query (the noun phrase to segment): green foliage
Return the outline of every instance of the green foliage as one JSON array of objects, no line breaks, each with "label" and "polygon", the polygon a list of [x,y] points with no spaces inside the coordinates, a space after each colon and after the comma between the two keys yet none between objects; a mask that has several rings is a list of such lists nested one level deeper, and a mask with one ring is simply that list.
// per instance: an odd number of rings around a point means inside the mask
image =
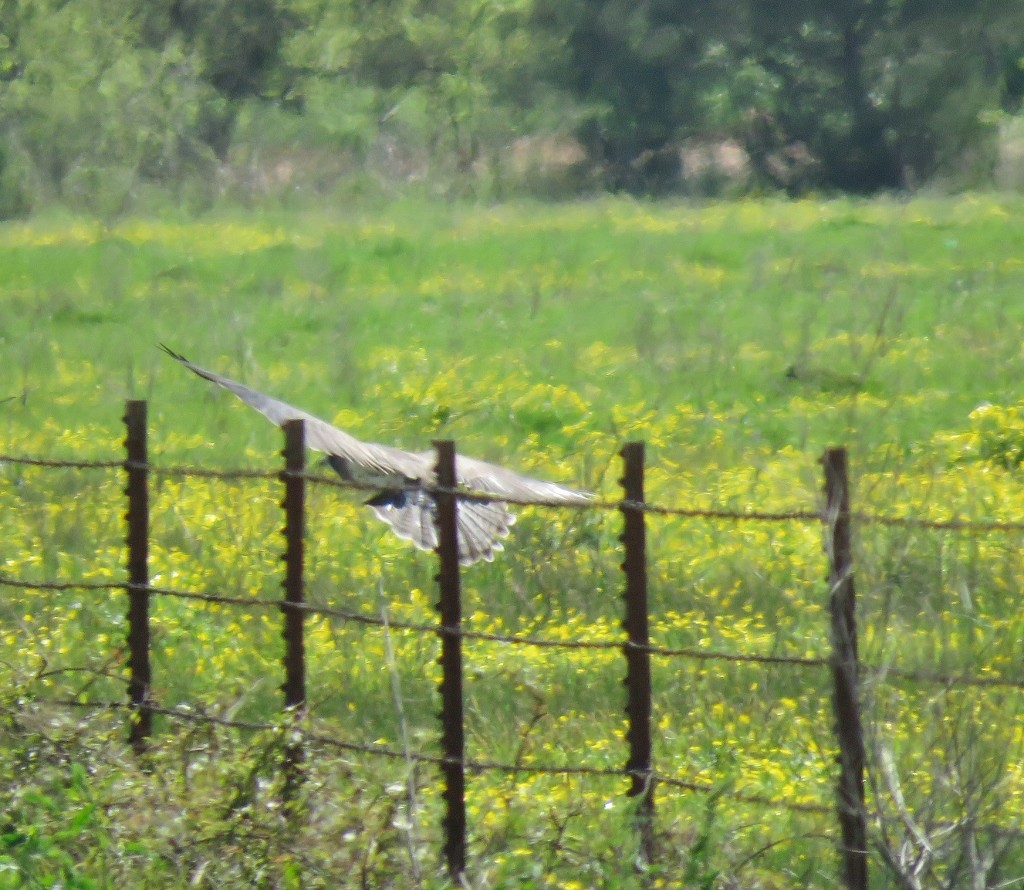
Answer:
[{"label": "green foliage", "polygon": [[0,790],[5,800],[4,812],[0,819],[0,887],[37,887],[58,885],[83,890],[101,886],[109,844],[109,824],[89,771],[91,767],[59,750],[54,738],[46,732],[50,727],[33,729],[27,724],[32,718],[16,709],[17,690],[11,688],[0,706],[5,743],[4,765],[0,773]]},{"label": "green foliage", "polygon": [[301,22],[289,9],[289,4],[266,0],[158,0],[138,6],[138,16],[142,19],[141,36],[148,45],[159,47],[180,39],[197,55],[197,66],[204,81],[230,101],[254,95],[275,97],[285,93],[291,71],[282,63],[281,52],[284,43]]},{"label": "green foliage", "polygon": [[[291,2],[105,4],[92,0],[33,0],[0,6],[0,105],[5,135],[0,152],[0,211],[11,217],[53,201],[110,216],[145,203],[147,190],[154,185],[200,209],[218,197],[218,184],[232,197],[240,193],[285,192],[298,184],[319,195],[327,184],[366,168],[393,182],[424,177],[457,188],[487,176],[494,151],[528,128],[557,119],[541,97],[551,93],[532,72],[558,49],[556,40],[528,29],[529,2],[453,0],[440,8],[430,3],[346,4]],[[327,160],[325,170],[305,172]]]},{"label": "green foliage", "polygon": [[1000,109],[1015,80],[1012,61],[1021,55],[1021,9],[1007,4],[994,18],[990,3],[926,4],[864,0],[838,4],[829,0],[768,4],[754,0],[742,4],[630,2],[623,0],[578,0],[566,4],[538,2],[539,21],[567,36],[568,54],[558,75],[589,111],[580,134],[594,158],[607,165],[612,187],[656,191],[679,180],[671,175],[672,154],[661,154],[689,135],[733,135],[745,144],[760,183],[799,192],[819,184],[857,192],[913,185],[940,175],[971,186],[991,175],[995,126],[986,114]]},{"label": "green foliage", "polygon": [[715,69],[711,44],[718,39],[717,25],[726,15],[725,4],[690,2],[683,3],[574,0],[568,3],[540,1],[533,12],[539,25],[566,36],[567,53],[550,73],[559,84],[571,90],[584,105],[586,115],[578,131],[593,160],[607,168],[608,186],[642,191],[678,174],[678,160],[669,156],[651,157],[682,136],[701,128],[704,95],[712,91]]},{"label": "green foliage", "polygon": [[[177,203],[190,210],[205,209],[220,198],[312,200],[400,190],[501,197],[508,188],[545,196],[602,186],[655,194],[680,187],[680,145],[689,138],[711,146],[729,138],[746,146],[755,187],[785,187],[793,194],[823,185],[859,192],[940,179],[965,186],[988,182],[994,165],[998,115],[1020,106],[1022,13],[1011,3],[994,12],[988,4],[804,0],[787,4],[602,0],[390,0],[380,3],[332,3],[325,0],[203,0],[103,3],[98,0],[4,0],[0,7],[0,215],[8,219],[55,202],[112,218],[127,210]],[[563,182],[545,179],[527,137],[563,141]]]},{"label": "green foliage", "polygon": [[198,134],[203,117],[217,109],[217,98],[196,71],[196,60],[178,40],[153,48],[138,45],[138,21],[124,5],[82,0],[65,3],[36,0],[25,3],[7,3],[2,10],[6,42],[4,66],[9,75],[0,85],[0,109],[5,137],[0,205],[10,215],[55,199],[71,207],[115,215],[130,206],[145,181],[176,183],[187,172],[210,173],[212,157]]},{"label": "green foliage", "polygon": [[[543,87],[534,76],[534,70],[557,46],[552,39],[527,28],[530,3],[525,0],[449,0],[441,5],[413,0],[394,0],[385,4],[308,4],[300,7],[312,26],[295,34],[286,48],[290,65],[305,72],[292,91],[325,127],[359,134],[359,148],[364,157],[377,143],[392,147],[392,175],[401,175],[403,166],[424,169],[440,183],[470,178],[475,166],[488,161],[489,150],[515,136],[528,121]],[[348,107],[344,92],[359,96],[358,105],[368,113],[354,129],[346,125]]]},{"label": "green foliage", "polygon": [[970,422],[968,430],[960,434],[949,437],[955,460],[976,460],[990,463],[1003,469],[1016,470],[1024,461],[1024,402],[1007,405],[996,405],[986,402],[973,410],[969,416]]},{"label": "green foliage", "polygon": [[[991,64],[991,54],[1013,46],[1019,52],[1020,11],[1008,6],[994,22],[989,4],[856,3],[841,11],[832,4],[814,2],[804,25],[780,16],[764,16],[757,31],[765,65],[780,79],[773,110],[783,138],[804,140],[822,161],[828,183],[857,191],[922,183],[941,173],[963,184],[976,185],[978,175],[991,174],[995,128],[984,114],[1000,107],[1007,71]],[[792,26],[797,25],[804,45],[794,42]],[[964,170],[963,163],[973,163],[973,170]]]}]

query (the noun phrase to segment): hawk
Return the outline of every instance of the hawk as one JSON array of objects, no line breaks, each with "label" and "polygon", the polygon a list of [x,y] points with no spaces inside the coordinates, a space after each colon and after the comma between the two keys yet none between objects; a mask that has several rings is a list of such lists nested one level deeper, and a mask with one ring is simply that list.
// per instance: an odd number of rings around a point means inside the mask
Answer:
[{"label": "hawk", "polygon": [[[327,455],[327,463],[346,481],[380,488],[366,503],[380,520],[386,522],[397,536],[424,550],[435,549],[438,542],[435,519],[436,507],[428,488],[435,484],[435,451],[409,452],[391,446],[365,442],[315,416],[229,378],[197,366],[164,345],[162,350],[199,376],[231,392],[278,426],[295,419],[303,419],[306,445]],[[495,553],[504,549],[500,540],[508,535],[515,518],[504,499],[520,503],[537,503],[583,507],[592,501],[592,493],[550,482],[537,480],[496,465],[457,454],[455,470],[458,485],[476,493],[495,496],[495,500],[461,500],[456,511],[460,564],[469,565],[482,560],[493,561]]]}]

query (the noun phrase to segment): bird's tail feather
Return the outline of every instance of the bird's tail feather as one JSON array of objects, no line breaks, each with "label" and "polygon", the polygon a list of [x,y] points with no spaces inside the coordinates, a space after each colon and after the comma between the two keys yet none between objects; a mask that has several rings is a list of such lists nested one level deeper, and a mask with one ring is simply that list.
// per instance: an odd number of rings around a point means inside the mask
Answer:
[{"label": "bird's tail feather", "polygon": [[[514,519],[502,502],[460,501],[457,510],[457,522],[460,564],[469,565],[481,560],[492,561],[495,554],[504,548],[498,539],[508,535]],[[436,524],[436,504],[427,491],[406,491],[403,498],[375,498],[368,503],[377,517],[389,524],[396,535],[411,542],[420,549],[433,550],[439,545]]]}]

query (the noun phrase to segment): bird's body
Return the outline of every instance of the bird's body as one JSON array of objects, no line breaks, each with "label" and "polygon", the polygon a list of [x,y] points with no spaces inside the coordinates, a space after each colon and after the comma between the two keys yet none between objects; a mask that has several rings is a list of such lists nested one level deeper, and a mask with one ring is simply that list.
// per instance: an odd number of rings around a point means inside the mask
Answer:
[{"label": "bird's body", "polygon": [[[428,489],[435,483],[435,452],[409,452],[389,446],[362,441],[319,418],[226,377],[201,368],[164,346],[166,352],[197,375],[226,389],[279,426],[291,420],[303,419],[307,446],[327,454],[327,462],[345,480],[380,488],[378,493],[366,502],[380,519],[388,523],[396,535],[409,540],[422,549],[434,549],[437,544],[434,500]],[[533,479],[484,461],[456,455],[456,483],[474,492],[495,496],[495,501],[461,500],[457,511],[460,562],[467,565],[481,560],[489,561],[503,548],[499,539],[506,536],[515,520],[505,501],[583,506],[590,502],[591,494],[554,483]]]}]

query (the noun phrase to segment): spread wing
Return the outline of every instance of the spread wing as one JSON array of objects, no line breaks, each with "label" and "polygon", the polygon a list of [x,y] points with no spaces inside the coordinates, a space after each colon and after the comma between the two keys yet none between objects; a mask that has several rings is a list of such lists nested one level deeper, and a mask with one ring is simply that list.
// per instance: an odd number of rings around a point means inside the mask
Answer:
[{"label": "spread wing", "polygon": [[[557,504],[571,506],[583,506],[591,502],[593,496],[588,492],[573,489],[560,484],[534,479],[500,466],[456,454],[456,473],[459,484],[472,491],[495,495],[502,499],[523,503]],[[427,452],[429,459],[434,461],[433,452]]]},{"label": "spread wing", "polygon": [[236,381],[200,367],[162,345],[167,353],[199,376],[232,392],[245,403],[256,409],[274,424],[280,426],[291,420],[302,419],[305,423],[306,444],[311,448],[338,457],[371,475],[400,476],[412,481],[427,479],[431,471],[430,459],[395,448],[361,441],[323,420],[300,409],[259,392]]},{"label": "spread wing", "polygon": [[[426,490],[414,488],[417,482],[424,486],[434,483],[434,451],[412,453],[389,446],[364,442],[313,415],[231,379],[197,366],[163,345],[164,351],[197,375],[228,390],[279,426],[295,418],[305,421],[305,439],[310,448],[327,453],[329,464],[345,479],[381,485],[381,491],[367,502],[378,517],[389,524],[395,534],[425,550],[437,547],[434,500]],[[456,455],[457,483],[475,492],[496,495],[495,501],[461,501],[457,512],[460,561],[464,564],[493,559],[495,552],[504,549],[498,539],[507,536],[514,519],[503,499],[528,503],[550,503],[581,506],[590,502],[590,493],[527,477],[491,463]]]}]

